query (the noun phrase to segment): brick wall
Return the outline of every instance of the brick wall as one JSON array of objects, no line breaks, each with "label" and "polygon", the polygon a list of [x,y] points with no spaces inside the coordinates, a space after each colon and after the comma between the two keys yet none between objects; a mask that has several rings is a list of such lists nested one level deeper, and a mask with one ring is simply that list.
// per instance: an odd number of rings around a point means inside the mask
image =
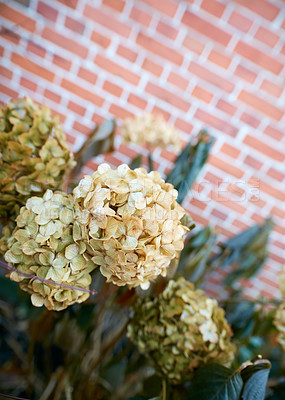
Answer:
[{"label": "brick wall", "polygon": [[[94,124],[107,117],[114,116],[118,119],[145,111],[163,113],[166,119],[180,129],[184,142],[201,128],[207,128],[216,139],[209,161],[194,188],[184,204],[198,224],[205,225],[210,222],[218,231],[222,240],[271,214],[277,223],[270,244],[270,256],[261,274],[248,285],[248,293],[253,296],[259,294],[278,295],[277,273],[285,262],[285,162],[285,136],[284,132],[285,112],[285,2],[281,0],[100,0],[18,0],[0,2],[1,27],[0,44],[0,79],[1,101],[6,102],[12,97],[29,95],[39,102],[46,102],[60,117],[72,148],[77,149]],[[114,166],[128,161],[141,150],[135,145],[125,146],[117,137],[117,152],[104,158]],[[173,154],[156,150],[154,156],[156,161],[155,166],[162,174],[172,166]],[[100,156],[87,165],[91,169],[104,159]],[[221,278],[218,273],[211,281],[214,286]]]}]

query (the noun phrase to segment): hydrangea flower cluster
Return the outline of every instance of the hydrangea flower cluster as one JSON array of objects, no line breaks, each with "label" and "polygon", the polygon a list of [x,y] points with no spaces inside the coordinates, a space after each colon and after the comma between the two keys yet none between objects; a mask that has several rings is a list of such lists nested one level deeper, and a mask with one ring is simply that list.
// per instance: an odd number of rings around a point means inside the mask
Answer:
[{"label": "hydrangea flower cluster", "polygon": [[[81,303],[89,297],[89,293],[60,286],[61,284],[89,290],[91,282],[90,272],[96,268],[86,250],[86,237],[84,227],[75,220],[76,208],[72,196],[61,192],[54,192],[47,190],[43,197],[32,197],[27,201],[26,206],[22,207],[19,215],[16,220],[17,225],[9,244],[10,248],[5,255],[5,260],[15,267],[15,271],[11,272],[10,279],[20,283],[20,287],[31,294],[31,302],[36,306],[44,305],[50,310],[61,310],[76,302]],[[23,274],[30,274],[36,278],[27,277]],[[46,280],[43,282],[35,277]]]},{"label": "hydrangea flower cluster", "polygon": [[60,127],[57,119],[53,119],[49,108],[45,106],[40,108],[29,98],[10,101],[6,106],[0,107],[0,221],[6,224],[10,221],[15,219],[21,206],[25,205],[26,200],[33,195],[43,195],[47,189],[59,189],[67,171],[75,165],[73,155],[68,149],[65,136]]},{"label": "hydrangea flower cluster", "polygon": [[171,280],[162,293],[155,298],[147,297],[137,300],[133,308],[133,319],[128,328],[128,337],[137,345],[140,352],[151,358],[158,372],[173,383],[179,383],[183,378],[187,378],[192,371],[212,360],[223,365],[229,365],[234,357],[235,347],[231,342],[231,330],[225,318],[224,310],[218,306],[217,301],[209,298],[200,290],[195,290],[194,285],[182,278]]},{"label": "hydrangea flower cluster", "polygon": [[148,288],[150,280],[154,279],[159,275],[165,276],[167,268],[171,260],[176,257],[183,247],[183,236],[188,229],[180,223],[185,213],[184,209],[176,202],[177,193],[172,184],[165,183],[158,172],[147,173],[143,168],[132,170],[124,164],[113,170],[108,164],[102,164],[92,176],[86,176],[73,191],[74,197],[81,213],[80,221],[86,228],[92,260],[96,264],[100,265],[100,271],[106,277],[108,281],[119,286],[128,285],[133,288],[139,285],[143,288]]},{"label": "hydrangea flower cluster", "polygon": [[146,143],[150,147],[159,147],[163,149],[169,146],[173,146],[174,150],[179,151],[181,147],[181,140],[178,131],[174,127],[170,125],[164,120],[162,116],[156,116],[150,113],[146,114],[140,115],[133,118],[127,118],[124,122],[122,129],[122,134],[123,138],[126,143],[134,143],[140,145]]}]

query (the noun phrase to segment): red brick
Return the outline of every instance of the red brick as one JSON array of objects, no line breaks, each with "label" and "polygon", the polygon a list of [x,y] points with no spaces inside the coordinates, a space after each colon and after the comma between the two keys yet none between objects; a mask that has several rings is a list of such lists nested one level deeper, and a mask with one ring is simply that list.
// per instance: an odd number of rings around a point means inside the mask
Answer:
[{"label": "red brick", "polygon": [[105,13],[100,10],[93,7],[87,4],[85,7],[84,12],[84,16],[94,21],[108,29],[109,29],[118,34],[126,38],[128,38],[130,34],[131,30],[131,28],[124,23],[119,21],[117,18],[112,17],[109,13]]},{"label": "red brick", "polygon": [[183,42],[183,45],[189,49],[191,51],[198,54],[199,55],[201,55],[205,47],[202,43],[191,36],[187,35],[186,35]]},{"label": "red brick", "polygon": [[177,118],[174,125],[179,129],[184,132],[189,134],[190,133],[191,133],[193,129],[193,125],[185,121],[180,118]]},{"label": "red brick", "polygon": [[120,146],[119,146],[118,150],[120,154],[123,154],[129,158],[132,159],[138,155],[138,153],[130,148],[130,147],[121,142]]},{"label": "red brick", "polygon": [[78,72],[78,76],[83,79],[89,82],[94,85],[96,83],[98,76],[89,70],[85,69],[87,68],[80,67],[79,71]]},{"label": "red brick", "polygon": [[281,52],[280,50],[281,54],[284,54],[285,56],[285,45],[284,45],[281,50]]},{"label": "red brick", "polygon": [[145,110],[145,109],[147,105],[147,101],[146,101],[140,97],[131,93],[128,98],[128,103],[129,103],[143,110]]},{"label": "red brick", "polygon": [[262,83],[260,87],[261,89],[274,96],[278,98],[280,97],[283,91],[283,87],[281,87],[277,85],[272,82],[271,82],[266,79],[262,82]]},{"label": "red brick", "polygon": [[225,221],[227,218],[227,214],[225,214],[220,211],[216,209],[213,209],[211,213],[211,215],[222,220],[223,221]]},{"label": "red brick", "polygon": [[208,91],[196,85],[192,92],[192,96],[196,97],[203,101],[207,103],[210,103],[213,97],[213,94],[212,94]]},{"label": "red brick", "polygon": [[244,161],[245,165],[246,164],[253,168],[258,170],[262,167],[262,163],[257,160],[251,156],[247,155]]},{"label": "red brick", "polygon": [[254,206],[261,208],[263,208],[266,204],[266,202],[262,200],[257,196],[252,196],[247,200],[251,203],[255,205]]},{"label": "red brick", "polygon": [[202,79],[223,90],[229,93],[234,89],[234,84],[228,80],[214,73],[202,66],[193,61],[192,61],[188,69],[192,73]]},{"label": "red brick", "polygon": [[209,220],[205,218],[204,218],[199,214],[195,214],[197,213],[193,212],[191,206],[189,209],[191,216],[192,217],[194,222],[197,223],[201,224],[203,226],[208,226],[209,224]]},{"label": "red brick", "polygon": [[178,34],[178,30],[172,27],[168,24],[165,23],[161,21],[160,20],[157,26],[157,32],[158,32],[164,35],[170,39],[175,40]]},{"label": "red brick", "polygon": [[177,74],[171,71],[167,79],[168,81],[169,82],[176,86],[182,90],[184,90],[187,88],[188,84],[189,83],[187,79],[185,79],[180,75]]},{"label": "red brick", "polygon": [[232,183],[227,186],[227,190],[234,195],[238,197],[241,197],[245,195],[245,190],[243,189],[239,186],[235,184]]},{"label": "red brick", "polygon": [[100,107],[104,104],[104,99],[97,95],[95,93],[85,89],[80,86],[75,84],[67,79],[63,79],[61,85],[62,87],[80,97]]},{"label": "red brick", "polygon": [[206,210],[205,209],[207,206],[207,204],[194,197],[192,197],[190,201],[190,204],[202,210]]},{"label": "red brick", "polygon": [[222,45],[227,46],[231,38],[231,35],[219,28],[214,24],[210,23],[194,14],[187,10],[186,10],[182,18],[182,22],[190,28],[196,30],[201,34],[206,36]]},{"label": "red brick", "polygon": [[147,58],[145,58],[143,64],[142,63],[142,68],[146,70],[154,75],[158,77],[160,77],[161,74],[163,70],[163,68],[149,59]]},{"label": "red brick", "polygon": [[141,0],[146,3],[150,6],[167,15],[170,17],[174,17],[175,14],[178,7],[178,4],[171,0],[162,0],[164,1],[158,0]]},{"label": "red brick", "polygon": [[121,12],[122,12],[125,6],[125,1],[121,0],[103,0],[102,3],[102,4],[111,8],[116,11]]},{"label": "red brick", "polygon": [[67,16],[65,20],[65,26],[69,29],[77,33],[82,34],[83,34],[85,27],[85,25],[77,20],[72,18],[68,16]]},{"label": "red brick", "polygon": [[203,110],[199,108],[196,112],[194,116],[196,118],[208,125],[214,128],[223,132],[232,137],[236,136],[238,132],[238,129],[232,125],[221,119],[216,117],[209,113],[204,111]]},{"label": "red brick", "polygon": [[187,102],[180,97],[165,89],[159,86],[153,84],[149,82],[146,87],[145,91],[162,100],[183,111],[186,112],[188,111],[190,107],[190,103]]},{"label": "red brick", "polygon": [[171,62],[176,63],[174,64],[181,65],[183,62],[183,56],[175,50],[171,48],[166,46],[160,42],[150,37],[145,35],[141,32],[139,32],[136,40],[137,44],[145,48],[149,51],[157,55],[166,59]]},{"label": "red brick", "polygon": [[73,9],[76,9],[78,1],[79,0],[67,0],[69,1],[63,0],[56,0],[59,2]]},{"label": "red brick", "polygon": [[132,62],[135,62],[137,58],[138,54],[127,47],[123,46],[124,45],[119,45],[117,50],[117,54],[127,59]]},{"label": "red brick", "polygon": [[88,53],[88,48],[80,44],[76,41],[60,34],[49,28],[44,28],[42,35],[43,38],[69,51],[74,54],[74,53],[81,57],[82,58],[86,58]]},{"label": "red brick", "polygon": [[285,228],[284,228],[279,225],[275,225],[274,230],[275,231],[282,235],[285,235]]},{"label": "red brick", "polygon": [[95,31],[92,31],[91,37],[91,41],[95,42],[97,44],[105,49],[110,45],[111,41],[110,39],[102,35]]},{"label": "red brick", "polygon": [[282,163],[285,159],[285,154],[268,145],[268,143],[260,141],[260,140],[250,135],[248,135],[244,138],[243,142],[247,145],[260,152],[260,153],[264,154],[273,159],[276,161],[281,161]]},{"label": "red brick", "polygon": [[170,118],[171,114],[163,109],[159,108],[161,107],[156,106],[155,105],[151,111],[154,115],[162,115],[167,122]]},{"label": "red brick", "polygon": [[2,57],[4,53],[4,49],[1,45],[0,47],[0,56]]},{"label": "red brick", "polygon": [[56,55],[54,55],[53,59],[53,63],[58,66],[68,71],[70,70],[72,63],[69,61],[65,59],[60,56]]},{"label": "red brick", "polygon": [[86,108],[82,107],[76,103],[75,103],[71,101],[70,100],[67,106],[68,109],[72,111],[81,116],[85,116],[84,115],[86,111]]},{"label": "red brick", "polygon": [[126,110],[126,109],[115,104],[112,104],[109,109],[109,112],[114,115],[114,116],[122,119],[130,117],[134,116],[133,115],[132,113]]},{"label": "red brick", "polygon": [[248,92],[249,91],[242,90],[237,98],[246,104],[250,106],[275,120],[280,121],[283,116],[283,112],[281,110],[270,103],[260,98],[253,94]]},{"label": "red brick", "polygon": [[284,133],[277,129],[269,125],[265,128],[264,133],[267,135],[277,140],[278,141],[282,140]]},{"label": "red brick", "polygon": [[258,40],[267,45],[271,47],[271,48],[275,46],[279,39],[279,36],[275,34],[267,29],[263,27],[259,27],[254,37]]},{"label": "red brick", "polygon": [[226,143],[225,142],[221,148],[221,152],[225,153],[226,154],[231,157],[237,159],[241,152],[239,150],[232,146]]},{"label": "red brick", "polygon": [[213,15],[219,18],[221,17],[226,7],[221,3],[215,0],[203,0],[201,6],[201,8]]},{"label": "red brick", "polygon": [[13,75],[12,71],[8,69],[3,66],[0,65],[0,75],[1,75],[9,79],[10,81]]},{"label": "red brick", "polygon": [[247,224],[246,224],[239,220],[235,219],[232,224],[237,227],[241,230],[245,230],[249,228],[250,226]]},{"label": "red brick", "polygon": [[281,26],[281,28],[285,29],[285,18]]},{"label": "red brick", "polygon": [[285,243],[283,243],[279,241],[275,240],[274,242],[273,240],[273,244],[283,250],[285,250]]},{"label": "red brick", "polygon": [[254,47],[249,45],[245,42],[239,41],[235,48],[235,51],[252,62],[260,66],[261,67],[266,69],[277,75],[279,75],[283,68],[283,64],[272,57],[260,51]]},{"label": "red brick", "polygon": [[34,32],[36,28],[36,21],[26,15],[19,12],[15,9],[2,2],[1,5],[1,17],[10,21],[26,30],[31,31],[29,32]]},{"label": "red brick", "polygon": [[123,89],[117,85],[106,80],[104,83],[103,88],[103,89],[109,93],[110,93],[118,97],[120,97],[123,91]]},{"label": "red brick", "polygon": [[223,181],[222,178],[219,177],[210,172],[207,172],[204,178],[206,180],[218,187],[219,187],[219,186],[222,182]]},{"label": "red brick", "polygon": [[245,122],[247,124],[252,127],[257,128],[260,124],[260,120],[259,120],[252,115],[248,113],[244,112],[241,116],[241,121]]},{"label": "red brick", "polygon": [[231,62],[231,58],[226,56],[218,51],[212,50],[209,55],[208,58],[208,59],[217,65],[223,68],[228,69],[229,66]]},{"label": "red brick", "polygon": [[244,173],[242,170],[236,167],[231,163],[224,161],[217,157],[212,154],[211,153],[208,159],[208,163],[223,171],[227,174],[231,175],[239,179],[243,177]]},{"label": "red brick", "polygon": [[211,200],[215,201],[221,205],[222,205],[240,214],[244,214],[246,212],[247,208],[243,206],[238,202],[236,202],[226,197],[222,194],[223,192],[220,193],[215,191],[212,191],[210,192]]},{"label": "red brick", "polygon": [[272,21],[276,18],[279,13],[280,9],[271,2],[270,2],[266,0],[234,0],[234,1],[247,8],[266,19],[270,21]]},{"label": "red brick", "polygon": [[285,175],[284,173],[279,171],[274,168],[270,168],[267,172],[267,175],[280,182],[281,182],[285,179]]},{"label": "red brick", "polygon": [[232,116],[236,113],[237,109],[238,108],[225,101],[221,99],[217,102],[216,108],[217,107],[219,109]]},{"label": "red brick", "polygon": [[[285,192],[274,187],[262,181],[258,181],[260,182],[259,189],[272,197],[281,201],[284,201],[285,199]],[[250,180],[249,179],[248,183],[251,184]]]},{"label": "red brick", "polygon": [[255,79],[257,78],[257,74],[253,72],[239,64],[236,68],[234,74],[243,79],[247,81],[247,82],[254,83]]},{"label": "red brick", "polygon": [[12,52],[11,60],[13,63],[28,71],[49,81],[53,81],[55,76],[55,74],[49,70],[35,63],[20,55],[13,53]]},{"label": "red brick", "polygon": [[283,219],[285,218],[285,210],[283,210],[275,206],[271,209],[271,214],[280,218]]},{"label": "red brick", "polygon": [[20,81],[20,85],[34,92],[36,92],[37,88],[37,84],[23,77],[21,77]]},{"label": "red brick", "polygon": [[5,27],[1,27],[0,25],[1,33],[1,38],[8,40],[8,41],[18,45],[20,41],[21,37],[12,30],[9,29]]},{"label": "red brick", "polygon": [[228,21],[228,23],[235,27],[243,32],[247,33],[251,27],[253,23],[253,21],[245,17],[239,13],[235,11],[233,11]]},{"label": "red brick", "polygon": [[57,94],[47,89],[44,92],[44,96],[57,103],[60,103],[61,100],[61,96],[57,95]]},{"label": "red brick", "polygon": [[77,121],[75,121],[73,125],[73,129],[77,131],[82,133],[87,136],[90,132],[90,128],[84,125],[83,125]]},{"label": "red brick", "polygon": [[17,98],[18,96],[17,92],[16,92],[13,90],[5,86],[0,83],[0,92],[3,93],[12,98]]},{"label": "red brick", "polygon": [[27,43],[27,51],[31,52],[39,56],[44,58],[46,54],[46,50],[42,47],[35,43],[29,40]]},{"label": "red brick", "polygon": [[118,76],[134,85],[138,84],[140,80],[140,77],[136,74],[110,60],[110,59],[98,54],[95,58],[94,62],[100,67],[109,72],[110,74]]},{"label": "red brick", "polygon": [[58,12],[56,9],[41,1],[38,4],[37,8],[37,12],[43,16],[47,19],[51,20],[52,22],[56,22],[58,14]]},{"label": "red brick", "polygon": [[144,25],[147,27],[149,26],[152,18],[152,16],[144,11],[135,6],[132,9],[130,14],[130,18],[134,20],[140,24]]}]

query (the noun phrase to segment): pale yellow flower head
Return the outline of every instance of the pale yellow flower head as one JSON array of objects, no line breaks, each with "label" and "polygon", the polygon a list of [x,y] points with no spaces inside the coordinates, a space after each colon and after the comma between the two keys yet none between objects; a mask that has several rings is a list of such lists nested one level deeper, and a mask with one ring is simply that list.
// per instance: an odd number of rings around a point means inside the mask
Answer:
[{"label": "pale yellow flower head", "polygon": [[66,139],[57,118],[52,117],[50,109],[46,106],[38,107],[29,97],[11,101],[7,105],[0,107],[0,221],[5,224],[10,221],[14,221],[18,214],[21,206],[25,205],[28,198],[34,195],[42,196],[47,189],[57,189],[61,187],[65,175],[75,164],[72,153],[68,150]]},{"label": "pale yellow flower head", "polygon": [[145,143],[150,147],[159,147],[163,149],[169,146],[173,146],[174,149],[178,151],[181,147],[181,140],[178,131],[172,126],[166,122],[162,116],[156,116],[150,113],[130,118],[125,119],[122,129],[122,134],[123,138],[126,143],[133,143],[141,145]]},{"label": "pale yellow flower head", "polygon": [[[61,192],[54,192],[47,190],[43,197],[32,197],[27,201],[26,206],[21,208],[20,213],[16,220],[17,225],[13,233],[13,238],[9,243],[10,248],[5,254],[5,260],[17,270],[10,273],[10,279],[20,283],[20,287],[31,294],[31,300],[34,306],[44,306],[51,310],[61,310],[76,302],[81,303],[89,297],[89,293],[52,284],[52,282],[88,290],[91,282],[90,272],[96,267],[86,252],[86,243],[84,229],[75,219],[76,210],[72,196]],[[51,281],[51,283],[43,282],[34,278],[28,278],[21,273],[29,274],[42,279]]]},{"label": "pale yellow flower head", "polygon": [[231,342],[232,331],[225,318],[224,310],[219,307],[217,301],[209,298],[200,290],[195,290],[194,285],[182,278],[171,280],[163,291],[158,297],[138,299],[133,307],[133,318],[128,327],[128,336],[138,347],[139,351],[152,360],[159,374],[165,377],[173,383],[178,383],[185,379],[197,368],[211,361],[229,366],[234,357],[235,347]]},{"label": "pale yellow flower head", "polygon": [[143,167],[132,171],[126,164],[121,165],[116,169],[111,169],[109,165],[103,163],[92,176],[85,176],[73,192],[75,200],[81,213],[80,222],[84,224],[89,240],[89,252],[93,254],[92,260],[99,266],[102,274],[111,282],[119,286],[128,285],[132,287],[140,286],[146,289],[149,285],[149,281],[160,275],[165,276],[171,260],[176,257],[183,247],[183,236],[188,229],[179,222],[185,213],[184,209],[176,202],[177,192],[171,184],[165,182],[157,171],[148,173]]}]

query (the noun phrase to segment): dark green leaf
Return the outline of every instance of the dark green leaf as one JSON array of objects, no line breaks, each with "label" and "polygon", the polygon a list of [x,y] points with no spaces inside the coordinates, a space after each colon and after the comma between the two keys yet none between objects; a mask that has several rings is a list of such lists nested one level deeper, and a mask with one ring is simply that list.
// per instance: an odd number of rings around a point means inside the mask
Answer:
[{"label": "dark green leaf", "polygon": [[252,365],[250,365],[241,371],[241,375],[244,383],[244,385],[242,393],[241,400],[264,400],[266,392],[266,387],[269,374],[271,367],[271,363],[267,360],[260,360]]},{"label": "dark green leaf", "polygon": [[139,155],[135,157],[131,162],[130,167],[131,169],[135,169],[140,167],[142,163],[142,155]]},{"label": "dark green leaf", "polygon": [[174,167],[167,177],[165,181],[172,183],[178,191],[178,196],[177,200],[180,204],[184,199],[191,188],[198,175],[206,161],[207,160],[210,149],[213,142],[213,138],[204,130],[201,130],[195,139],[188,144],[180,154],[177,159],[175,163]]},{"label": "dark green leaf", "polygon": [[195,374],[189,389],[189,391],[185,400],[240,400],[243,384],[240,373],[217,364],[211,364],[202,368]]}]

